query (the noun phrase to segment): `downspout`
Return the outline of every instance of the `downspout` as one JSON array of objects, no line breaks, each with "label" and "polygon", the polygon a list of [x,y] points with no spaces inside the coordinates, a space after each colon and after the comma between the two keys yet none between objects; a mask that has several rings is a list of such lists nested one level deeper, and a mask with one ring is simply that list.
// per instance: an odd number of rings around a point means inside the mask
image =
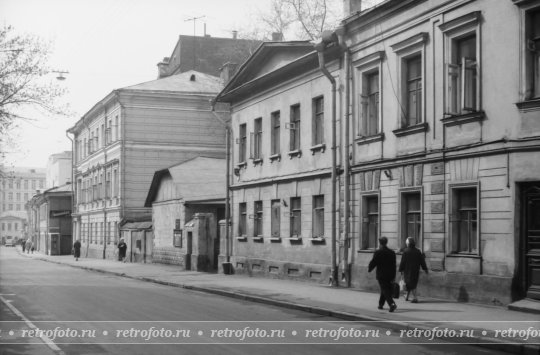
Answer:
[{"label": "downspout", "polygon": [[[71,170],[71,191],[72,195],[71,200],[71,212],[72,216],[75,211],[75,207],[76,203],[75,198],[75,193],[74,186],[75,182],[74,180],[75,162],[74,160],[76,156],[74,139],[70,138],[68,134],[70,133],[66,130],[66,137],[71,141],[72,149]],[[75,233],[73,226],[73,219],[72,221],[72,242],[74,242],[73,238],[73,234]]]},{"label": "downspout", "polygon": [[317,50],[320,71],[328,78],[332,86],[332,110],[331,149],[332,153],[331,188],[331,239],[331,286],[339,286],[338,275],[336,241],[336,180],[337,176],[336,171],[336,120],[336,81],[325,66],[324,51],[329,40],[325,40],[325,38],[330,36],[323,36],[323,40],[314,45],[316,52]]},{"label": "downspout", "polygon": [[343,153],[344,157],[343,161],[344,167],[344,220],[345,224],[344,229],[344,252],[342,273],[347,287],[351,287],[351,264],[349,261],[349,251],[351,247],[350,230],[350,145],[350,61],[350,53],[344,41],[345,28],[342,26],[335,30],[338,37],[339,44],[344,54],[344,58],[343,61],[345,69],[345,90],[344,135]]},{"label": "downspout", "polygon": [[224,120],[215,112],[216,101],[211,99],[211,112],[217,120],[225,126],[226,132],[226,182],[225,186],[226,190],[225,218],[225,225],[226,231],[225,229],[226,248],[225,252],[226,256],[226,262],[230,264],[230,198],[230,155],[230,148],[231,128],[229,124]]},{"label": "downspout", "polygon": [[[104,187],[106,191],[101,191],[104,197],[102,200],[103,206],[103,228],[102,233],[104,234],[103,241],[103,254],[102,258],[106,259],[107,246],[108,242],[106,236],[110,238],[105,231],[110,232],[107,226],[107,205],[106,198],[107,198],[106,194],[107,188],[106,184],[107,178],[107,141],[106,136],[107,138],[107,109],[106,105],[102,105],[104,112],[104,128],[105,128],[103,133],[102,142],[104,150],[104,160],[103,169],[104,177],[105,181],[102,180],[102,188]],[[112,173],[111,176],[112,179]]]}]

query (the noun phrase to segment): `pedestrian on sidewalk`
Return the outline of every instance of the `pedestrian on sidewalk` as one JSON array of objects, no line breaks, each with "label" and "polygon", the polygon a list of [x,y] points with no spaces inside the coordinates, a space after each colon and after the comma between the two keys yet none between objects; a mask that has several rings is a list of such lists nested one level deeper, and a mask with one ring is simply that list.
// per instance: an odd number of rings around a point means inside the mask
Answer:
[{"label": "pedestrian on sidewalk", "polygon": [[74,256],[77,262],[80,256],[81,244],[79,240],[76,240],[73,246]]},{"label": "pedestrian on sidewalk", "polygon": [[124,241],[124,239],[120,239],[118,246],[117,246],[119,251],[118,254],[119,261],[125,262],[126,261],[126,257],[127,245]]},{"label": "pedestrian on sidewalk", "polygon": [[373,255],[373,257],[368,266],[368,272],[371,272],[375,268],[377,268],[376,273],[376,278],[380,287],[380,296],[378,309],[383,309],[386,300],[390,308],[389,311],[394,312],[397,307],[392,297],[392,285],[395,279],[396,273],[396,256],[395,252],[387,247],[388,239],[384,236],[379,239],[380,246]]},{"label": "pedestrian on sidewalk", "polygon": [[399,268],[399,272],[401,272],[403,280],[404,279],[407,292],[406,301],[408,301],[411,292],[413,296],[412,303],[418,303],[417,294],[417,286],[419,278],[420,268],[422,268],[428,275],[428,270],[423,253],[419,249],[415,247],[415,240],[410,237],[406,239],[406,248],[403,253]]},{"label": "pedestrian on sidewalk", "polygon": [[23,239],[21,239],[22,252],[24,253],[25,251],[25,247],[26,241]]},{"label": "pedestrian on sidewalk", "polygon": [[26,249],[28,255],[29,254],[32,248],[32,254],[33,252],[33,243],[31,239],[30,238],[26,241],[25,246]]}]

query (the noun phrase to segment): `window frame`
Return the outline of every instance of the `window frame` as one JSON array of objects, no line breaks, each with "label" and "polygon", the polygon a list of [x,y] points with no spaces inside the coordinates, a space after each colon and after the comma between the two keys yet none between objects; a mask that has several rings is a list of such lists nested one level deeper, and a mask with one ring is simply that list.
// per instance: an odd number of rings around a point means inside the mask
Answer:
[{"label": "window frame", "polygon": [[[380,230],[381,220],[381,215],[380,211],[381,207],[380,192],[378,191],[368,191],[370,192],[360,193],[360,219],[359,223],[360,237],[360,250],[371,251],[375,251],[378,247],[378,240],[381,234]],[[370,215],[368,199],[377,198],[377,210],[376,231],[373,242],[373,245],[370,245],[370,235],[369,219]]]},{"label": "window frame", "polygon": [[324,240],[325,236],[325,197],[324,193],[319,195],[314,195],[312,198],[312,239]]},{"label": "window frame", "polygon": [[289,145],[289,151],[292,152],[301,151],[301,107],[300,103],[298,103],[290,106],[290,111],[289,124],[288,129],[290,130]]},{"label": "window frame", "polygon": [[279,199],[274,199],[272,200],[271,201],[271,240],[277,241],[281,239],[281,200]]},{"label": "window frame", "polygon": [[280,148],[281,123],[281,118],[280,111],[278,110],[271,113],[271,156],[273,157],[279,155],[281,151]]},{"label": "window frame", "polygon": [[[424,195],[422,187],[410,187],[406,188],[399,189],[399,236],[400,236],[398,248],[401,251],[405,249],[406,245],[405,241],[409,237],[408,232],[408,227],[409,221],[407,217],[413,213],[418,214],[419,218],[418,222],[420,230],[418,231],[418,235],[415,239],[417,248],[423,250],[424,229]],[[419,194],[419,210],[415,211],[408,211],[407,206],[407,195],[414,195]]]},{"label": "window frame", "polygon": [[257,163],[262,161],[263,137],[263,126],[262,117],[257,117],[259,118],[254,119],[253,127],[253,131],[250,135],[250,159]]},{"label": "window frame", "polygon": [[239,164],[242,164],[247,162],[247,123],[243,123],[239,125],[239,142],[238,140],[239,145],[239,149],[238,154]]},{"label": "window frame", "polygon": [[301,234],[302,226],[301,224],[302,220],[302,202],[301,197],[290,197],[290,227],[289,238],[292,239],[297,239],[297,240],[301,238]]},{"label": "window frame", "polygon": [[325,109],[325,104],[324,95],[320,95],[313,98],[312,101],[312,146],[314,147],[322,145],[325,143],[324,127]]},{"label": "window frame", "polygon": [[264,235],[263,224],[264,213],[263,208],[264,210],[264,204],[262,200],[256,200],[253,204],[253,213],[254,211],[253,218],[254,221],[253,226],[253,237],[262,239]]},{"label": "window frame", "polygon": [[[367,137],[373,137],[378,135],[382,135],[383,129],[383,113],[382,108],[384,98],[382,94],[383,92],[383,74],[382,65],[385,58],[385,54],[383,51],[379,51],[353,62],[353,65],[355,69],[356,85],[356,93],[357,103],[353,106],[357,108],[355,116],[357,121],[355,125],[356,133],[356,137],[360,139]],[[379,93],[377,107],[377,114],[376,133],[372,134],[368,131],[368,113],[364,108],[364,98],[366,95],[369,88],[369,76],[378,73],[378,91]]]},{"label": "window frame", "polygon": [[238,229],[237,233],[239,238],[245,238],[247,235],[247,203],[245,202],[240,202],[238,206]]},{"label": "window frame", "polygon": [[[481,17],[481,13],[476,11],[446,22],[440,25],[439,28],[442,32],[444,40],[444,73],[443,77],[444,99],[444,116],[449,117],[466,115],[482,111],[482,56],[481,45],[482,41],[480,21]],[[476,68],[476,78],[474,79],[475,91],[475,107],[469,108],[465,108],[465,80],[463,80],[466,68],[465,66],[460,66],[460,71],[456,74],[452,74],[452,70],[461,65],[455,63],[456,43],[471,36],[475,36]],[[449,80],[450,76],[455,76],[459,76],[457,80]],[[452,101],[456,101],[456,107],[452,108]],[[453,86],[451,82],[455,82]]]},{"label": "window frame", "polygon": [[[481,248],[481,218],[480,199],[481,195],[480,182],[476,181],[469,182],[453,183],[448,185],[449,196],[448,211],[448,244],[447,246],[448,254],[452,256],[480,256]],[[459,251],[459,247],[454,251],[454,244],[460,244],[460,229],[453,223],[457,221],[454,217],[456,211],[461,210],[457,205],[456,192],[462,190],[468,190],[470,189],[475,189],[476,207],[476,236],[474,236],[476,243],[476,251],[470,251],[470,247],[468,251]],[[470,235],[467,242],[470,246]],[[457,242],[455,242],[455,238],[457,238]],[[456,237],[456,231],[458,234]]]}]

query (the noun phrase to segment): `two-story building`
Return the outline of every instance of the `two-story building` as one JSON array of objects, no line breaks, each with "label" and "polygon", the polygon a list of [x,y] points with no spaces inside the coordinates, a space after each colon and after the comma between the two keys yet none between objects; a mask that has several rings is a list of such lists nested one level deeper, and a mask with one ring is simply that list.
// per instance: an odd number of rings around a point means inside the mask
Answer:
[{"label": "two-story building", "polygon": [[[523,297],[540,299],[539,261],[540,257],[540,172],[539,35],[540,2],[528,0],[501,1],[473,0],[388,0],[362,12],[361,1],[345,1],[346,18],[335,32],[325,34],[315,53],[309,43],[264,43],[218,95],[218,101],[231,103],[233,140],[232,221],[233,246],[230,257],[235,271],[325,281],[329,270],[340,269],[331,276],[343,276],[344,284],[365,289],[376,289],[375,277],[366,270],[381,236],[389,237],[389,246],[398,252],[398,263],[407,237],[412,237],[425,255],[431,273],[420,280],[420,294],[457,300],[504,304]],[[329,139],[333,128],[337,129],[335,160],[330,158],[333,149]],[[336,84],[336,100],[331,100],[333,80]],[[332,103],[337,105],[335,124],[331,112]]]},{"label": "two-story building", "polygon": [[67,131],[73,135],[75,205],[73,215],[73,227],[75,238],[80,240],[83,246],[82,256],[113,258],[121,224],[129,222],[151,220],[151,209],[144,206],[147,193],[155,171],[161,170],[178,162],[201,155],[220,157],[225,156],[225,141],[224,126],[213,117],[209,101],[223,86],[220,78],[194,71],[187,72],[113,91],[99,102]]},{"label": "two-story building", "polygon": [[[318,54],[311,42],[267,42],[261,45],[239,70],[218,96],[216,101],[230,103],[232,115],[232,170],[234,174],[230,187],[231,193],[232,227],[231,231],[232,247],[228,256],[235,272],[267,275],[275,277],[310,278],[318,281],[329,280],[333,258],[332,243],[336,220],[334,204],[336,188],[331,192],[337,177],[332,172],[337,160],[333,146],[337,143],[332,134],[337,116],[332,113],[338,102],[329,78],[320,70]],[[326,73],[333,78],[339,75],[340,63],[337,59],[338,47],[324,56]]]}]

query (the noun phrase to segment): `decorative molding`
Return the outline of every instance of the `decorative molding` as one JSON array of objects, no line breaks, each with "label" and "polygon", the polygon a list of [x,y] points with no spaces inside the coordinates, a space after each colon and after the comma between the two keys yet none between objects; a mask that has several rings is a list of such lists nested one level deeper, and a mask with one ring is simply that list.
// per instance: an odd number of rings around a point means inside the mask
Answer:
[{"label": "decorative molding", "polygon": [[478,25],[480,21],[481,15],[480,11],[473,12],[453,20],[444,23],[438,26],[443,33],[450,33],[455,31],[460,30],[465,27],[473,27]]},{"label": "decorative molding", "polygon": [[448,127],[458,125],[474,122],[479,122],[485,120],[486,116],[484,111],[479,111],[461,115],[455,115],[443,118],[441,121],[444,125]]},{"label": "decorative molding", "polygon": [[426,122],[415,125],[405,127],[394,130],[393,131],[393,132],[396,137],[400,137],[414,134],[418,133],[425,132],[428,130],[429,126],[427,122]]},{"label": "decorative molding", "polygon": [[326,149],[326,144],[324,143],[320,144],[318,144],[314,146],[313,145],[310,149],[312,153],[312,155],[319,151],[322,153],[324,153]]},{"label": "decorative molding", "polygon": [[383,51],[379,51],[374,53],[356,60],[352,62],[352,64],[355,68],[359,69],[363,67],[366,67],[375,65],[385,59],[385,52]]},{"label": "decorative molding", "polygon": [[394,52],[398,54],[411,49],[418,46],[424,45],[427,41],[429,37],[428,33],[426,32],[422,32],[407,39],[390,46]]},{"label": "decorative molding", "polygon": [[358,145],[364,145],[382,141],[384,141],[385,136],[384,133],[380,133],[375,135],[364,137],[366,136],[360,136],[355,139],[355,143]]}]

